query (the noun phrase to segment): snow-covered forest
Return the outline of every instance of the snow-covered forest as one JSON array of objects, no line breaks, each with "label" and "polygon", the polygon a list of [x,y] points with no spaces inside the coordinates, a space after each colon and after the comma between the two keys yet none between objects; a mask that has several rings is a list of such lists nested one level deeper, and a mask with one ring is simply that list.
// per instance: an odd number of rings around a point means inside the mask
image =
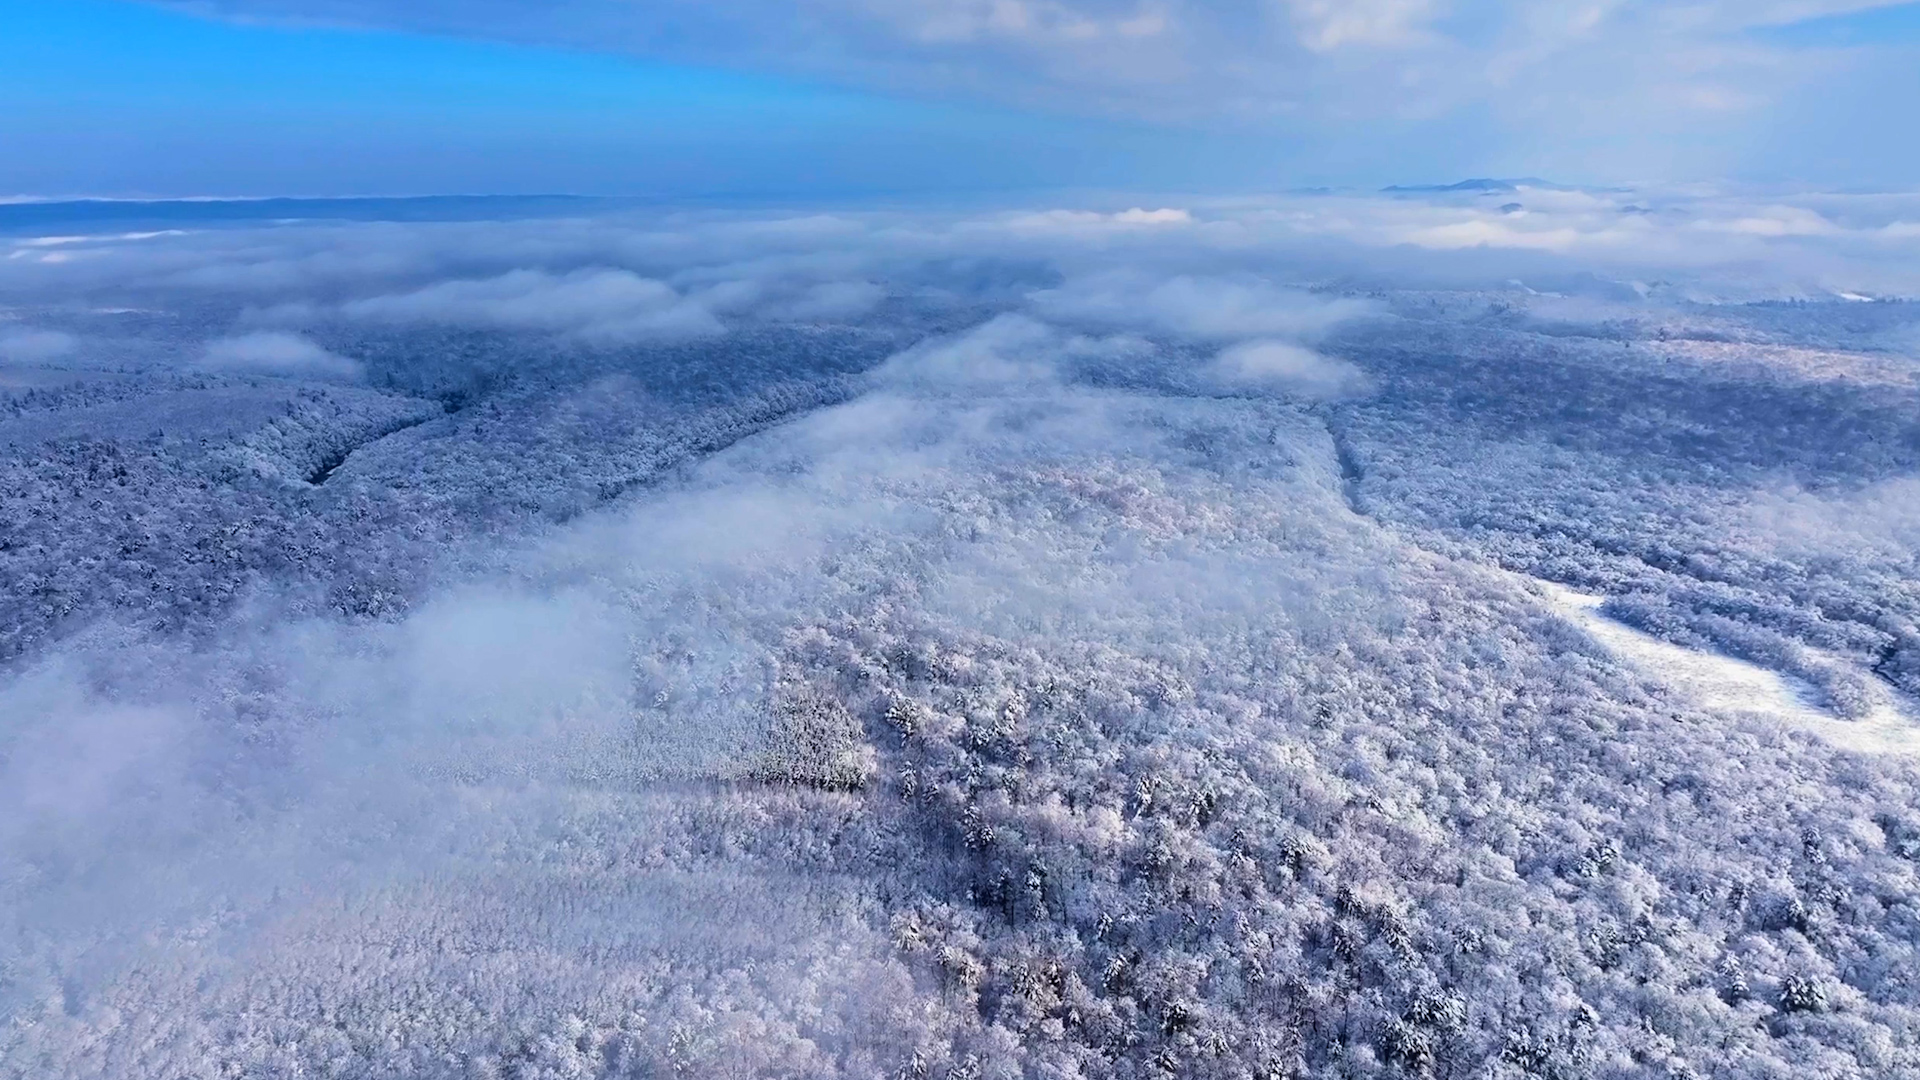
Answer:
[{"label": "snow-covered forest", "polygon": [[1519,187],[1034,211],[668,211],[636,204],[455,201],[292,218],[232,205],[0,206],[0,1076],[69,1077],[1450,1078],[1920,1078],[1920,303],[1920,199]]}]

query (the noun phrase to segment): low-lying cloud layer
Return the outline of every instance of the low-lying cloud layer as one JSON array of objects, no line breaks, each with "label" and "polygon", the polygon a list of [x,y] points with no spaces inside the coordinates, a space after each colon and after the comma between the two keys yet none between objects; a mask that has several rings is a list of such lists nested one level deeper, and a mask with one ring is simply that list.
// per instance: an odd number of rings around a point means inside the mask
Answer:
[{"label": "low-lying cloud layer", "polygon": [[258,331],[217,339],[208,343],[199,364],[202,369],[212,371],[329,379],[354,379],[362,373],[356,362],[329,352],[303,337],[285,332]]},{"label": "low-lying cloud layer", "polygon": [[801,217],[619,213],[601,217],[400,225],[294,224],[270,231],[216,229],[70,237],[53,249],[31,234],[1,241],[0,284],[15,295],[52,297],[199,294],[242,300],[270,319],[339,314],[374,322],[467,325],[556,333],[615,342],[708,335],[732,318],[799,321],[858,318],[903,284],[909,268],[943,267],[946,279],[914,279],[917,289],[981,289],[992,276],[1045,265],[1060,277],[1005,279],[1047,317],[1220,341],[1263,335],[1307,339],[1368,307],[1365,293],[1307,300],[1291,288],[1409,282],[1612,296],[1661,292],[1715,301],[1903,297],[1920,293],[1911,258],[1920,239],[1920,200],[1904,195],[1716,194],[1664,189],[1572,190],[1522,181],[1456,191],[1278,196],[1119,213],[1067,211],[954,214],[844,211]]},{"label": "low-lying cloud layer", "polygon": [[669,285],[621,270],[585,269],[559,276],[519,269],[491,279],[441,282],[409,293],[372,297],[348,302],[342,309],[348,317],[399,322],[419,322],[568,333],[599,343],[699,337],[722,332],[722,326],[707,309],[686,300]]},{"label": "low-lying cloud layer", "polygon": [[29,363],[53,360],[72,352],[77,343],[73,335],[62,332],[9,327],[0,330],[0,361],[20,363]]}]

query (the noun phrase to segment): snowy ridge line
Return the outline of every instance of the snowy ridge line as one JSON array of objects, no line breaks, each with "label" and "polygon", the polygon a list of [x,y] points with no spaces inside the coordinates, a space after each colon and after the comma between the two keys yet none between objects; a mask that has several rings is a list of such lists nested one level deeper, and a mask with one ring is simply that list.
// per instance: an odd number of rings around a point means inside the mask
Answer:
[{"label": "snowy ridge line", "polygon": [[398,423],[363,440],[336,450],[320,461],[314,470],[305,479],[308,484],[315,487],[322,486],[342,467],[356,451],[399,433],[430,422],[440,417],[429,416]]},{"label": "snowy ridge line", "polygon": [[560,519],[562,523],[639,490],[658,485],[665,481],[670,471],[687,476],[705,459],[724,452],[742,441],[826,408],[845,403],[857,395],[859,388],[854,380],[840,379],[827,386],[800,384],[772,388],[744,412],[733,416],[733,426],[707,434],[685,445],[684,455],[654,469],[597,484],[595,506],[582,507]]}]

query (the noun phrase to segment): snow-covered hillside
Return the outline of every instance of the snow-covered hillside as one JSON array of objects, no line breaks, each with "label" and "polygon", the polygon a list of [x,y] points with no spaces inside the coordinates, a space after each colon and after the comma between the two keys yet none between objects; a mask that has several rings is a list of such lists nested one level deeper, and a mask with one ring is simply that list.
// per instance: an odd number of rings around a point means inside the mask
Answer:
[{"label": "snow-covered hillside", "polygon": [[0,1074],[42,1077],[1920,1077],[1920,728],[1920,307],[1894,297],[1915,292],[1909,201],[1526,191],[1385,198],[1305,197],[1174,210],[766,215],[637,212],[484,221],[276,223],[1,240],[0,513]]}]

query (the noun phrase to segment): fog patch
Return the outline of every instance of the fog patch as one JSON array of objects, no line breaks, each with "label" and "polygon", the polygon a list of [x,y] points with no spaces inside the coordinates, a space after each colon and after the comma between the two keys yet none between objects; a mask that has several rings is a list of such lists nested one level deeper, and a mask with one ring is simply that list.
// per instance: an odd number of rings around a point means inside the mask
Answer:
[{"label": "fog patch", "polygon": [[1748,512],[1748,526],[1756,537],[1766,537],[1781,549],[1796,552],[1853,551],[1871,559],[1905,562],[1920,556],[1920,477],[1900,477],[1880,481],[1851,492],[1819,493],[1797,488],[1757,494]]},{"label": "fog patch", "polygon": [[40,364],[67,356],[78,347],[78,338],[65,332],[14,327],[0,330],[0,363],[27,365]]},{"label": "fog patch", "polygon": [[623,270],[585,269],[559,275],[537,270],[517,270],[489,279],[445,281],[411,292],[346,302],[342,309],[349,317],[384,322],[419,322],[538,331],[571,335],[594,344],[619,344],[652,340],[681,340],[721,334],[725,329],[709,310],[685,298],[670,285]]},{"label": "fog patch", "polygon": [[820,283],[807,288],[798,296],[774,309],[773,315],[799,320],[820,319],[845,319],[864,314],[872,310],[885,296],[884,288],[872,282],[852,281]]},{"label": "fog patch", "polygon": [[1019,315],[1005,313],[962,335],[926,342],[890,360],[875,374],[880,380],[899,385],[937,391],[975,392],[1017,385],[1042,386],[1059,381],[1059,360],[1064,347],[1072,348],[1060,331],[1036,320]]},{"label": "fog patch", "polygon": [[1211,376],[1228,386],[1266,388],[1315,400],[1330,400],[1359,395],[1365,391],[1368,383],[1364,373],[1350,363],[1323,355],[1307,348],[1281,341],[1252,341],[1221,350],[1209,368]]},{"label": "fog patch", "polygon": [[195,366],[203,370],[234,374],[323,379],[346,381],[361,378],[365,371],[358,361],[330,352],[301,335],[279,331],[256,331],[209,342]]},{"label": "fog patch", "polygon": [[1153,330],[1201,340],[1233,340],[1238,338],[1280,336],[1315,341],[1340,324],[1375,310],[1366,302],[1350,298],[1324,296],[1259,280],[1181,275],[1164,278],[1135,271],[1114,271],[1071,280],[1060,288],[1034,293],[1030,300],[1038,312],[1052,317]]},{"label": "fog patch", "polygon": [[165,704],[103,701],[91,698],[80,685],[85,673],[69,662],[54,662],[20,676],[0,693],[7,719],[0,729],[0,844],[17,857],[24,844],[46,854],[63,842],[91,846],[99,838],[77,836],[111,823],[114,817],[142,811],[140,804],[180,782],[187,755],[182,740],[190,728],[178,709]]},{"label": "fog patch", "polygon": [[1190,211],[1180,208],[1160,208],[1149,210],[1139,206],[1111,213],[1086,210],[1059,209],[1011,214],[1001,221],[1004,226],[1017,231],[1035,233],[1063,233],[1096,234],[1118,231],[1136,231],[1145,228],[1192,225],[1195,221]]},{"label": "fog patch", "polygon": [[761,321],[776,322],[788,321],[803,322],[853,320],[870,312],[886,297],[886,288],[871,281],[796,282],[774,279],[748,278],[725,281],[690,292],[691,299],[717,314],[741,314]]}]

